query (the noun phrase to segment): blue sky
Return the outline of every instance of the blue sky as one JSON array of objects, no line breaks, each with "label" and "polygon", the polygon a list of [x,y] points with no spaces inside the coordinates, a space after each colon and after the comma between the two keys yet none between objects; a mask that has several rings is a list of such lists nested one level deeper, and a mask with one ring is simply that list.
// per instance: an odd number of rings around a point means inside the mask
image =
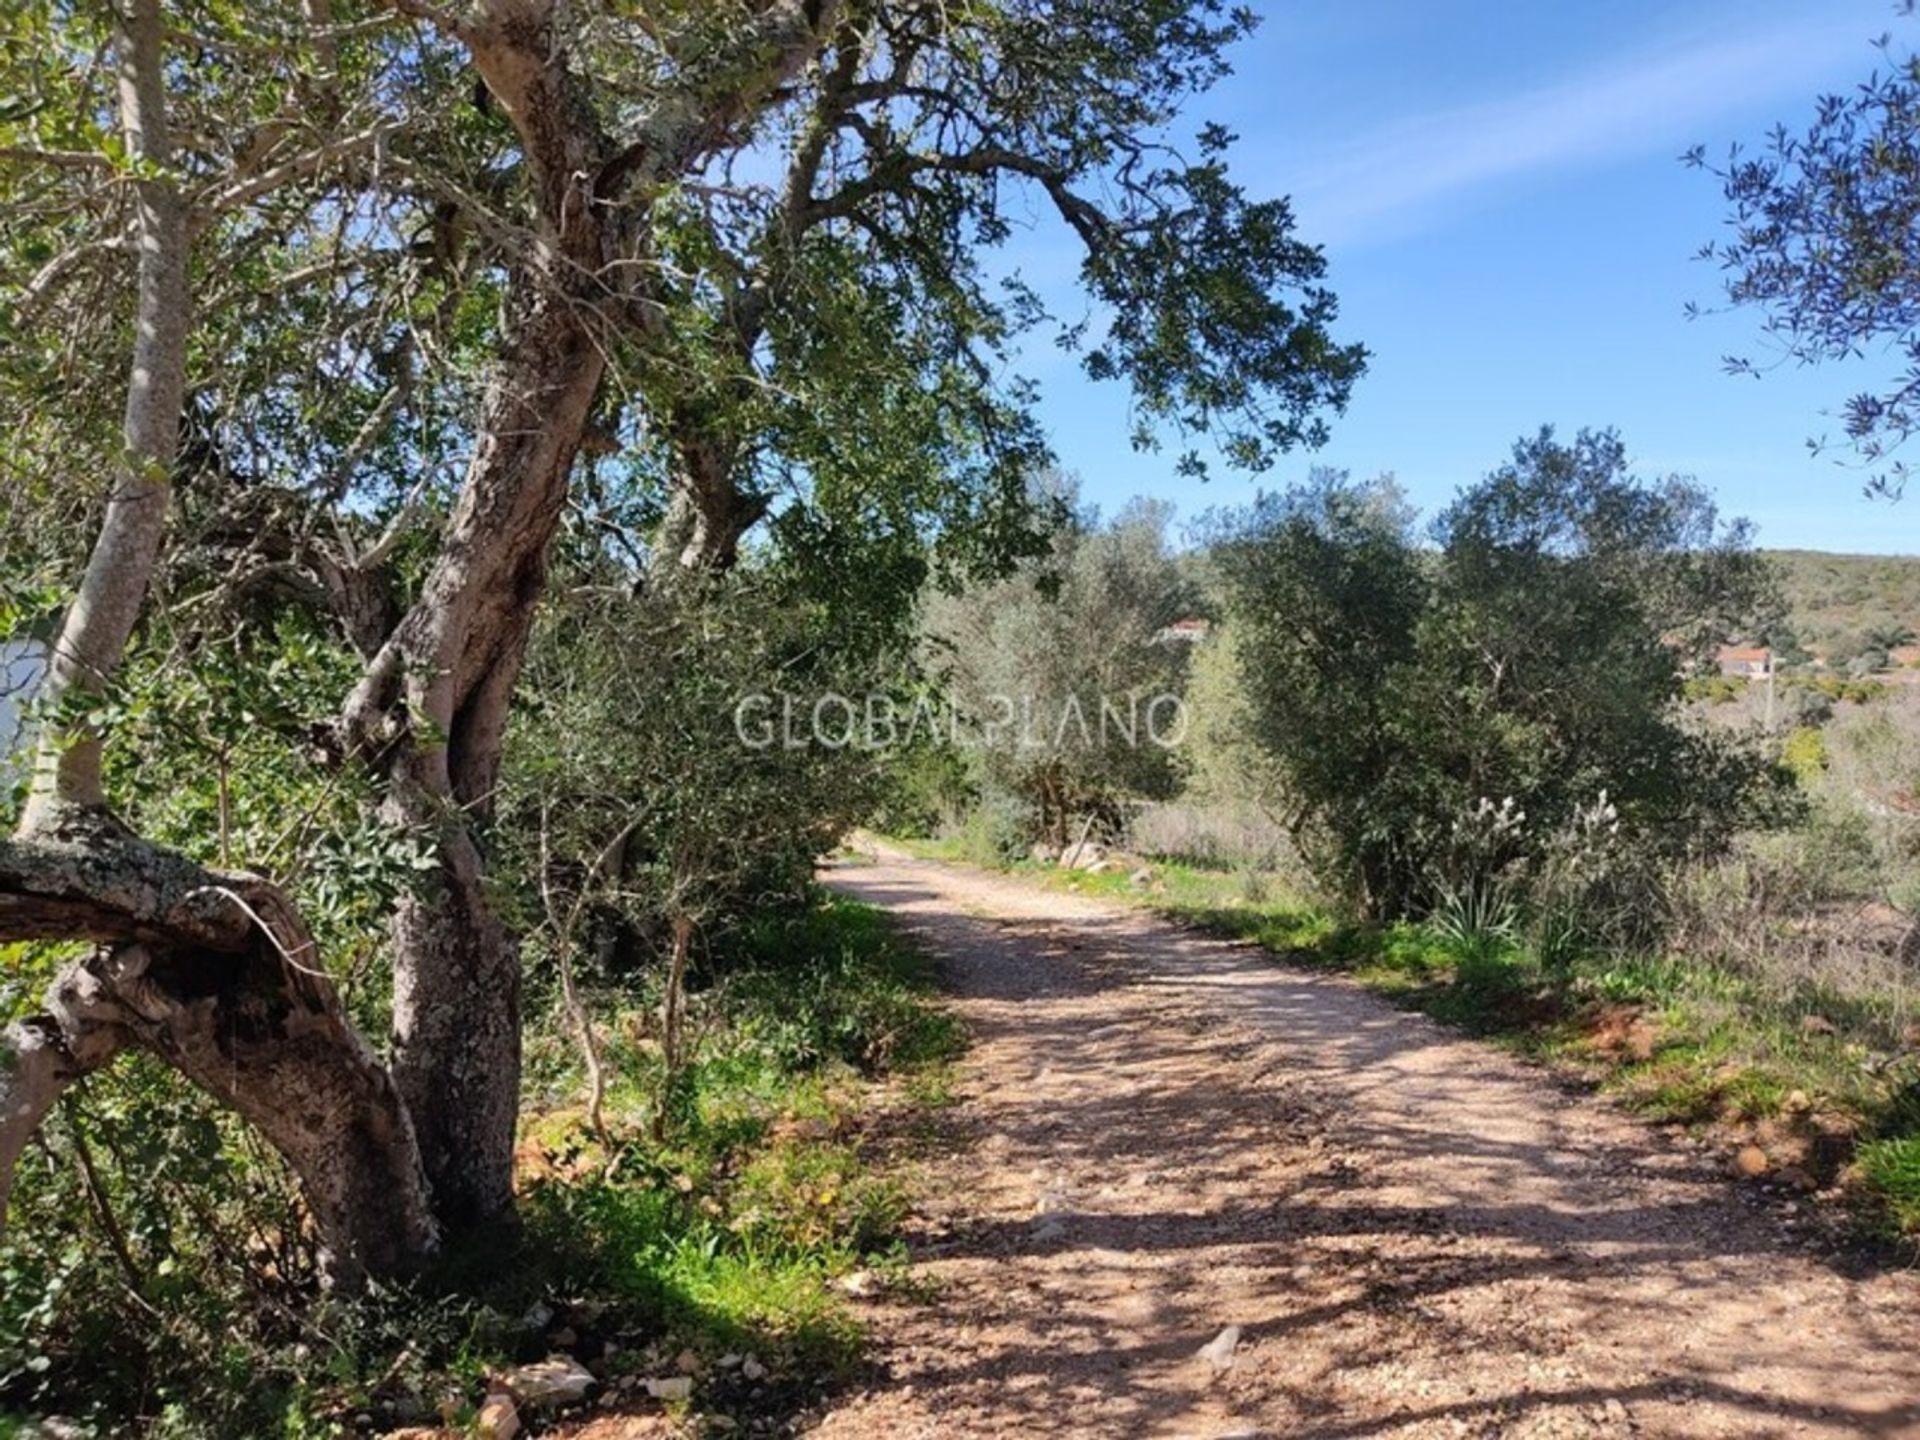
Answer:
[{"label": "blue sky", "polygon": [[[1725,213],[1712,178],[1677,163],[1688,144],[1758,140],[1773,123],[1804,121],[1817,94],[1858,82],[1879,58],[1868,42],[1883,31],[1920,43],[1920,23],[1899,19],[1892,0],[1520,3],[1516,0],[1302,0],[1264,5],[1265,25],[1235,56],[1237,75],[1193,109],[1237,131],[1236,175],[1254,194],[1292,194],[1303,237],[1325,244],[1342,307],[1340,334],[1369,346],[1373,363],[1323,452],[1290,456],[1259,482],[1224,470],[1203,485],[1176,477],[1168,457],[1129,450],[1124,392],[1086,382],[1047,346],[1034,345],[1021,367],[1044,383],[1043,416],[1065,467],[1081,475],[1084,497],[1110,510],[1137,493],[1174,499],[1184,517],[1297,479],[1312,462],[1396,476],[1426,511],[1500,462],[1516,438],[1539,427],[1617,426],[1643,473],[1691,473],[1715,491],[1725,512],[1754,519],[1762,545],[1920,553],[1920,495],[1896,506],[1860,497],[1859,476],[1805,450],[1807,437],[1836,430],[1829,415],[1869,377],[1861,367],[1777,368],[1758,381],[1723,374],[1725,353],[1758,354],[1758,314],[1731,312],[1688,321],[1683,306],[1717,300],[1715,271],[1692,258]],[[1065,243],[1044,228],[1022,242],[1014,259],[1035,278],[1064,279]]]}]

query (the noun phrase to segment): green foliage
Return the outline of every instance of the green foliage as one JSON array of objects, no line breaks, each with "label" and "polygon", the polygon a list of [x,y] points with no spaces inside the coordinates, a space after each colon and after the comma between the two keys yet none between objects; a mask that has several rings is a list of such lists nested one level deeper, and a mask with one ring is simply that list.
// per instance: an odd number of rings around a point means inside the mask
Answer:
[{"label": "green foliage", "polygon": [[1263,497],[1216,546],[1228,590],[1253,743],[1270,759],[1302,824],[1300,838],[1309,862],[1339,890],[1371,897],[1386,908],[1414,886],[1418,864],[1400,830],[1412,799],[1398,794],[1413,772],[1401,761],[1405,746],[1392,717],[1412,659],[1416,626],[1427,602],[1428,577],[1410,539],[1411,516],[1392,486],[1355,487],[1341,474],[1322,470],[1294,493]]},{"label": "green foliage", "polygon": [[[489,1370],[549,1353],[547,1334],[522,1319],[537,1304],[577,1314],[576,1328],[619,1341],[630,1365],[668,1368],[678,1348],[751,1350],[775,1370],[776,1391],[789,1368],[808,1383],[851,1358],[859,1335],[831,1282],[888,1249],[908,1198],[902,1177],[882,1167],[861,1131],[868,1116],[913,1094],[878,1101],[866,1081],[932,1075],[961,1048],[956,1023],[932,1002],[930,968],[876,910],[832,899],[788,920],[764,920],[743,934],[705,1011],[691,1071],[687,1123],[658,1144],[635,1115],[616,1109],[617,1164],[559,1097],[527,1127],[539,1157],[527,1184],[523,1234],[449,1259],[420,1285],[348,1301],[318,1299],[290,1188],[261,1149],[153,1063],[124,1064],[89,1082],[24,1168],[0,1262],[0,1401],[183,1440],[249,1435],[343,1436],[362,1410],[391,1421],[398,1406],[472,1405]],[[533,1037],[533,1069],[550,1071],[557,1098],[571,1090],[565,1040],[542,1030]],[[643,1094],[645,1079],[626,1073],[618,1096]],[[79,1156],[82,1144],[101,1193],[94,1199]]]},{"label": "green foliage", "polygon": [[1764,552],[1780,576],[1782,593],[1794,638],[1837,670],[1861,651],[1871,634],[1893,641],[1882,650],[1901,644],[1897,633],[1920,623],[1920,559],[1904,556],[1846,555],[1812,551],[1778,550]]},{"label": "green foliage", "polygon": [[1812,676],[1808,677],[1794,677],[1787,687],[1789,691],[1798,690],[1817,695],[1829,701],[1849,703],[1864,706],[1886,698],[1891,688],[1881,682],[1865,678],[1845,679],[1835,676]]},{"label": "green foliage", "polygon": [[[1437,553],[1415,546],[1410,517],[1390,484],[1363,486],[1326,472],[1288,496],[1267,498],[1226,526],[1220,545],[1255,740],[1278,767],[1309,858],[1327,885],[1378,918],[1421,912],[1442,901],[1486,913],[1491,889],[1574,873],[1554,858],[1598,843],[1593,817],[1605,809],[1641,856],[1675,858],[1720,848],[1766,793],[1767,767],[1739,745],[1681,724],[1682,656],[1702,654],[1766,603],[1766,583],[1738,526],[1723,530],[1701,491],[1676,479],[1648,485],[1629,477],[1618,437],[1584,433],[1565,446],[1546,432],[1517,446],[1511,463],[1464,493],[1433,527]],[[1462,850],[1461,841],[1491,806],[1510,817],[1493,843]],[[1647,908],[1619,902],[1605,908],[1622,917]]]},{"label": "green foliage", "polygon": [[[750,1339],[819,1363],[845,1360],[855,1334],[828,1284],[890,1241],[906,1199],[899,1178],[877,1170],[860,1137],[858,1116],[870,1101],[859,1081],[934,1071],[958,1054],[963,1042],[953,1019],[930,1003],[931,971],[879,911],[834,898],[788,918],[762,920],[734,934],[714,984],[693,999],[701,1043],[690,1061],[680,1119],[663,1141],[630,1124],[617,1129],[614,1154],[583,1129],[578,1111],[562,1108],[535,1130],[556,1171],[535,1190],[532,1208],[543,1238],[587,1278],[581,1283],[639,1305],[650,1319],[728,1349]],[[621,1053],[621,1095],[652,1092],[644,1070],[659,1060],[646,1046]]]},{"label": "green foliage", "polygon": [[870,1074],[892,1069],[915,1068],[957,1058],[961,1040],[953,1018],[928,1006],[924,995],[934,987],[933,971],[924,958],[901,944],[882,912],[837,900],[793,915],[761,917],[737,936],[744,969],[727,984],[727,1003],[741,1033],[793,1071],[839,1063]]},{"label": "green foliage", "polygon": [[925,667],[939,678],[953,711],[960,752],[973,771],[992,848],[1011,854],[1038,834],[1064,845],[1074,822],[1091,815],[1117,831],[1122,804],[1130,797],[1171,793],[1177,779],[1172,743],[1182,739],[1180,700],[1187,653],[1161,636],[1168,624],[1191,613],[1197,599],[1168,550],[1166,507],[1137,502],[1106,526],[1086,515],[1059,531],[1049,560],[1027,564],[1008,580],[929,600],[924,625]]},{"label": "green foliage", "polygon": [[1920,1233],[1920,1135],[1875,1141],[1862,1146],[1857,1157],[1861,1175],[1898,1229],[1907,1233]]},{"label": "green foliage", "polygon": [[1801,726],[1792,731],[1782,744],[1781,763],[1803,787],[1810,784],[1827,769],[1830,763],[1828,748],[1821,730],[1812,726]]},{"label": "green foliage", "polygon": [[1286,768],[1257,743],[1253,712],[1243,680],[1242,637],[1238,625],[1216,623],[1194,652],[1184,696],[1192,723],[1181,753],[1185,796],[1211,808],[1247,806],[1269,817],[1283,816],[1287,808]]},{"label": "green foliage", "polygon": [[[1324,413],[1342,407],[1366,354],[1331,337],[1335,311],[1319,249],[1300,240],[1286,200],[1250,198],[1228,173],[1226,133],[1202,126],[1188,156],[1158,142],[1185,104],[1227,74],[1227,51],[1256,25],[1252,12],[1211,3],[1139,6],[1119,19],[1106,4],[1072,0],[1040,7],[977,5],[958,24],[936,7],[910,7],[898,17],[847,11],[817,66],[822,95],[778,108],[756,140],[763,149],[813,155],[792,173],[814,198],[796,214],[776,187],[694,188],[664,198],[656,226],[673,363],[643,367],[646,409],[683,419],[743,497],[787,499],[780,525],[893,529],[917,511],[962,574],[999,551],[1032,516],[1024,483],[1046,452],[1031,413],[1035,387],[1008,370],[1015,337],[1040,329],[1080,356],[1089,375],[1131,387],[1142,447],[1177,435],[1183,470],[1200,471],[1208,447],[1239,468],[1265,468],[1279,452],[1324,439]],[[1056,223],[1080,260],[1079,289],[1101,303],[1097,329],[989,259],[1029,218],[1031,204]],[[909,32],[915,59],[911,84],[889,56]],[[653,78],[608,60],[620,94]],[[680,42],[690,54],[719,46],[709,36]],[[647,446],[675,449],[674,424]],[[688,10],[689,29],[725,23]],[[648,54],[648,33],[628,40],[634,57]]]},{"label": "green foliage", "polygon": [[1882,61],[1858,83],[1822,96],[1804,130],[1779,125],[1752,151],[1732,146],[1723,169],[1707,165],[1705,147],[1694,147],[1686,159],[1718,178],[1729,210],[1723,235],[1702,248],[1702,257],[1719,265],[1729,301],[1759,309],[1772,353],[1763,365],[1740,357],[1727,361],[1731,373],[1757,376],[1786,356],[1803,365],[1844,361],[1875,351],[1901,356],[1884,383],[1851,397],[1841,409],[1847,439],[1864,462],[1877,468],[1868,489],[1895,496],[1904,488],[1908,469],[1892,453],[1920,427],[1916,326],[1920,326],[1920,293],[1908,249],[1920,208],[1915,159],[1920,143],[1920,55],[1893,52],[1890,35],[1878,42]]}]

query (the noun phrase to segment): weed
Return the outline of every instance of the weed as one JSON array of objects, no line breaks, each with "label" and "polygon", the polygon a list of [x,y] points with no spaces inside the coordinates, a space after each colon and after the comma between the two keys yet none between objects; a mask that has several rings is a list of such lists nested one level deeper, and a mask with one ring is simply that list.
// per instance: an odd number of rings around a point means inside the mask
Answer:
[{"label": "weed", "polygon": [[300,1230],[275,1167],[157,1065],[123,1065],[88,1082],[83,1112],[107,1201],[115,1208],[139,1289],[113,1254],[68,1160],[71,1119],[49,1131],[49,1148],[24,1169],[0,1263],[0,1404],[64,1413],[100,1428],[193,1440],[224,1435],[336,1436],[351,1432],[354,1415],[470,1410],[490,1372],[549,1353],[563,1328],[591,1364],[670,1364],[679,1350],[753,1352],[772,1372],[760,1404],[803,1397],[782,1375],[833,1375],[857,1357],[860,1334],[834,1281],[889,1254],[910,1197],[865,1138],[879,1110],[935,1103],[963,1041],[957,1024],[931,1000],[932,970],[877,910],[824,896],[806,913],[763,922],[737,936],[698,998],[697,1046],[663,1140],[648,1123],[660,1057],[649,1041],[649,995],[598,997],[610,1036],[609,1144],[586,1123],[566,1037],[535,1032],[529,1042],[537,1105],[523,1125],[521,1227],[453,1252],[416,1284],[345,1301],[320,1297],[296,1257],[265,1248]]},{"label": "weed", "polygon": [[1900,1231],[1910,1233],[1920,1230],[1920,1135],[1875,1141],[1862,1146],[1857,1155],[1857,1164],[1862,1179],[1884,1208],[1889,1218]]}]

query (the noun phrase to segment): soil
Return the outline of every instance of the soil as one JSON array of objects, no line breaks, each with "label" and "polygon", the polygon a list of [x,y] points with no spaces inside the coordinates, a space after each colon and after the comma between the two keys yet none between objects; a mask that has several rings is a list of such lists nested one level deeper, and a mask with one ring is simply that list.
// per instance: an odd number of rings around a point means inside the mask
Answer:
[{"label": "soil", "polygon": [[1248,947],[1197,935],[1137,910],[1046,892],[1017,879],[883,853],[831,869],[834,887],[895,912],[939,959],[975,1044],[960,1067],[951,1141],[929,1163],[911,1245],[914,1281],[859,1302],[874,1343],[871,1375],[830,1403],[812,1431],[824,1440],[1053,1436],[1920,1436],[1920,1281],[1837,1246],[1786,1191],[1729,1180],[1726,1156],[1650,1126],[1510,1056],[1392,1007],[1342,980],[1291,969]]}]

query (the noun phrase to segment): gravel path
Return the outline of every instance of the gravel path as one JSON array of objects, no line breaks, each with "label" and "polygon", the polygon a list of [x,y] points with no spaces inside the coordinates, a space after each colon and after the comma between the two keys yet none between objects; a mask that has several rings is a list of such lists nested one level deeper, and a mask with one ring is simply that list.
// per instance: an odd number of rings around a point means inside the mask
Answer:
[{"label": "gravel path", "polygon": [[1728,1183],[1716,1162],[1523,1064],[1331,978],[1302,973],[1136,912],[889,852],[830,871],[833,887],[896,912],[940,959],[976,1043],[962,1067],[953,1146],[935,1161],[913,1250],[926,1295],[867,1303],[878,1368],[873,1384],[839,1399],[813,1433],[831,1440],[1049,1436],[1171,1437],[1920,1435],[1920,1278],[1855,1272],[1802,1235],[1779,1197]]}]

